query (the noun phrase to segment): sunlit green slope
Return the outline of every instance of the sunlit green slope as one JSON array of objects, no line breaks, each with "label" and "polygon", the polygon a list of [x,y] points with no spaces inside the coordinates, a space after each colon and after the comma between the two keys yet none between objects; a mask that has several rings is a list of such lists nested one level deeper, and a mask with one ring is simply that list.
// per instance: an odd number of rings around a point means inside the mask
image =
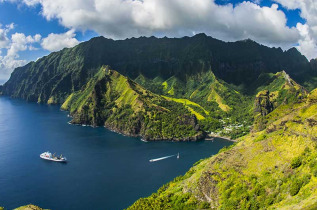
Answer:
[{"label": "sunlit green slope", "polygon": [[62,106],[62,109],[69,110],[73,118],[71,122],[75,124],[84,124],[96,126],[103,126],[124,134],[132,136],[140,136],[148,140],[161,140],[165,139],[172,140],[196,140],[204,137],[204,132],[200,130],[194,111],[187,109],[182,103],[178,103],[173,100],[167,99],[151,92],[131,80],[108,67],[102,67],[92,79],[86,84],[82,90],[70,94]]},{"label": "sunlit green slope", "polygon": [[266,116],[267,124],[266,128],[257,132],[253,132],[239,140],[237,144],[231,148],[224,149],[218,154],[207,159],[201,161],[194,166],[184,175],[165,185],[157,192],[146,198],[139,199],[128,209],[206,209],[210,208],[227,209],[315,209],[317,205],[317,95],[317,89],[299,101],[280,106]]}]

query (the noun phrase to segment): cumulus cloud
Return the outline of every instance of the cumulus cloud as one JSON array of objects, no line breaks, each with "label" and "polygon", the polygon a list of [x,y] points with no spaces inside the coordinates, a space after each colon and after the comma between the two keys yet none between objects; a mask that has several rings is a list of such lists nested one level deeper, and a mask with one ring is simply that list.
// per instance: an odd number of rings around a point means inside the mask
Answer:
[{"label": "cumulus cloud", "polygon": [[41,46],[44,49],[51,51],[56,51],[64,48],[65,47],[72,47],[80,42],[75,38],[75,30],[70,30],[64,33],[59,34],[55,34],[51,33],[47,37],[43,38],[39,33],[33,36],[29,35],[28,36],[23,33],[11,33],[11,30],[14,29],[14,24],[9,24],[0,28],[0,80],[7,80],[14,69],[18,67],[23,66],[30,61],[20,58],[20,52],[37,50],[40,49],[36,47],[36,44]]},{"label": "cumulus cloud", "polygon": [[287,48],[299,40],[299,32],[295,27],[291,28],[286,26],[287,19],[284,13],[278,9],[278,5],[274,4],[270,7],[262,7],[258,5],[259,0],[252,2],[243,2],[234,6],[232,4],[218,5],[212,0],[106,0],[43,0],[20,0],[28,5],[40,4],[42,8],[41,14],[48,20],[54,19],[58,19],[63,26],[77,30],[92,30],[104,36],[117,39],[145,35],[153,35],[162,34],[173,37],[178,37],[203,32],[215,37],[227,40],[234,40],[250,38],[265,44]]},{"label": "cumulus cloud", "polygon": [[80,42],[74,37],[76,36],[75,31],[74,29],[70,30],[65,33],[60,34],[56,34],[52,33],[47,36],[49,37],[44,38],[41,44],[42,48],[51,51],[58,51],[66,47],[69,48],[74,46],[78,44]]},{"label": "cumulus cloud", "polygon": [[317,58],[317,45],[316,40],[313,36],[310,29],[309,25],[305,24],[298,23],[297,25],[297,29],[298,29],[301,35],[301,39],[299,41],[299,46],[297,47],[300,52],[310,59],[315,58]]},{"label": "cumulus cloud", "polygon": [[[3,42],[1,42],[0,49],[0,80],[4,80],[8,79],[9,76],[13,69],[20,66],[24,65],[28,62],[24,59],[20,59],[19,52],[29,50],[33,50],[37,49],[31,44],[37,43],[41,41],[41,35],[37,34],[33,36],[26,36],[25,34],[21,33],[15,33],[10,36],[12,37],[8,37],[8,32],[14,28],[14,24],[9,24],[11,25],[8,25],[3,28],[0,27],[0,35],[2,30],[3,36],[1,37],[4,37]],[[1,55],[3,54],[3,50],[7,52],[5,55]]]},{"label": "cumulus cloud", "polygon": [[310,59],[315,58],[317,58],[317,1],[315,0],[276,0],[274,1],[279,3],[289,10],[293,10],[298,9],[300,10],[300,16],[307,21],[304,25],[300,23],[298,23],[296,27],[300,33],[301,36],[299,42],[298,50],[308,58]]},{"label": "cumulus cloud", "polygon": [[9,31],[13,29],[14,28],[14,24],[12,23],[8,25],[7,25],[3,28],[1,28],[2,26],[0,23],[0,49],[3,48],[7,47],[8,43],[9,45],[9,40],[8,35]]}]

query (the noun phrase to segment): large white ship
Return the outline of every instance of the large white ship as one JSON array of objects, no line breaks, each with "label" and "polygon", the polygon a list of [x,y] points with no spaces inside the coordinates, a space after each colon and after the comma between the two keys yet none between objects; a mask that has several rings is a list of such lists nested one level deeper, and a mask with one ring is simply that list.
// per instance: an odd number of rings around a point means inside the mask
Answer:
[{"label": "large white ship", "polygon": [[65,162],[67,161],[66,157],[61,156],[63,155],[57,156],[53,155],[55,154],[51,155],[53,154],[49,152],[45,152],[40,155],[40,156],[42,159],[54,161],[59,162]]}]

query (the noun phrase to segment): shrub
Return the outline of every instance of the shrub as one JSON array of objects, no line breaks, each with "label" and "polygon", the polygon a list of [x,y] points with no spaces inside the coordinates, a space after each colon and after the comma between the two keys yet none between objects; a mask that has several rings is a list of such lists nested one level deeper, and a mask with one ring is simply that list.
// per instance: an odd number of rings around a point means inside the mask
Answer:
[{"label": "shrub", "polygon": [[302,179],[302,184],[303,186],[309,183],[311,179],[311,175],[309,174],[305,174]]},{"label": "shrub", "polygon": [[290,194],[293,196],[297,195],[301,188],[303,183],[302,182],[301,180],[295,179],[291,184],[290,190]]},{"label": "shrub", "polygon": [[205,201],[201,203],[200,204],[198,207],[200,209],[209,209],[210,208],[210,204],[207,202]]},{"label": "shrub", "polygon": [[300,165],[301,167],[302,161],[300,157],[297,157],[293,159],[291,163],[291,168],[294,169],[299,167]]}]

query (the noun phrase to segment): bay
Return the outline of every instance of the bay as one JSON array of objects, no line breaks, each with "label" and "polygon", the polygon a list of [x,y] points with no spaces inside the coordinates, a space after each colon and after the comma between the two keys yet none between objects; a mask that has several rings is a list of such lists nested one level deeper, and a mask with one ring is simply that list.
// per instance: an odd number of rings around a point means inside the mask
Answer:
[{"label": "bay", "polygon": [[[29,103],[22,100],[0,97],[0,206],[10,209],[31,203],[46,208],[55,210],[90,209],[109,209],[113,210],[126,208],[139,198],[151,195],[157,189],[177,176],[182,175],[197,161],[215,154],[225,146],[230,146],[232,142],[222,139],[216,139],[212,141],[186,142],[143,142],[138,138],[133,138],[114,133],[102,127],[98,128],[86,127],[66,124],[70,120],[67,116],[67,112],[60,111],[59,106],[55,105],[42,105],[34,103]],[[69,161],[65,164],[47,161],[40,159],[39,155],[46,151],[65,155]],[[180,152],[180,158],[173,157],[155,162],[149,162],[150,159],[172,155]]]}]

